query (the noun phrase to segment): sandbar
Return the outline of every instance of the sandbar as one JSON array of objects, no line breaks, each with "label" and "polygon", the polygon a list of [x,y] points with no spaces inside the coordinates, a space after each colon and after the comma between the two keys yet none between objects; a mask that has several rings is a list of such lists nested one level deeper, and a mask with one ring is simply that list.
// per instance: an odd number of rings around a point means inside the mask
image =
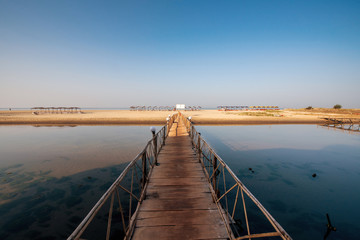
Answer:
[{"label": "sandbar", "polygon": [[[141,111],[119,110],[82,110],[82,113],[47,113],[35,115],[31,110],[8,110],[6,111],[0,111],[0,125],[92,125],[153,125],[151,124],[161,125],[166,123],[166,118],[171,115],[178,111]],[[263,124],[320,124],[324,122],[324,118],[330,117],[333,118],[352,118],[360,119],[360,110],[338,111],[308,111],[301,109],[286,109],[278,111],[224,111],[212,110],[190,111],[179,111],[187,117],[191,117],[193,123],[199,125],[220,125]]]}]

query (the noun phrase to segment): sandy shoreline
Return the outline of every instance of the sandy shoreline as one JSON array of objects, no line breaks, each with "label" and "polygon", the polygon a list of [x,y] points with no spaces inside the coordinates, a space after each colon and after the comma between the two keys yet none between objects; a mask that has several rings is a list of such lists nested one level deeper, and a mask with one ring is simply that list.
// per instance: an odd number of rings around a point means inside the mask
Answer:
[{"label": "sandy shoreline", "polygon": [[161,112],[147,112],[123,110],[83,110],[82,113],[60,114],[43,114],[35,115],[30,111],[0,111],[0,124],[15,125],[24,125],[28,124],[35,125],[103,125],[119,125],[134,124],[138,125],[158,124],[165,124],[167,116],[176,113],[167,111]]},{"label": "sandy shoreline", "polygon": [[[26,111],[16,111],[0,111],[0,125],[90,125],[149,125],[154,124],[161,125],[166,123],[167,116],[176,113],[175,111],[141,111],[119,110],[84,110],[82,114],[77,113],[67,114],[44,114],[34,115],[30,110]],[[213,110],[204,110],[200,111],[181,111],[186,116],[191,116],[193,123],[200,125],[230,125],[253,124],[319,124],[323,122],[325,117],[348,118],[356,118],[360,119],[360,115],[356,114],[342,113],[330,113],[308,112],[289,110],[285,110],[274,112],[244,112],[238,111],[228,112]]]}]

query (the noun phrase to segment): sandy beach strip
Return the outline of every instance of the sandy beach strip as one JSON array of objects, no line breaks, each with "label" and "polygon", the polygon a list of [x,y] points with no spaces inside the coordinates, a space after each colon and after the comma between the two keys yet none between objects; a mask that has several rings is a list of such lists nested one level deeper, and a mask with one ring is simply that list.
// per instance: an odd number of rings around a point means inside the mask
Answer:
[{"label": "sandy beach strip", "polygon": [[[33,114],[31,110],[25,111],[19,111],[13,110],[11,111],[0,111],[0,124],[5,125],[24,125],[28,124],[33,125],[127,125],[149,125],[153,124],[160,125],[165,124],[167,116],[177,113],[174,111],[141,111],[119,110],[83,110],[82,113],[65,113],[61,114],[51,113],[53,114],[46,113],[37,115]],[[319,124],[324,122],[323,118],[327,117],[340,118],[356,118],[360,119],[360,115],[356,115],[340,113],[318,113],[295,111],[290,111],[284,110],[273,112],[257,112],[229,111],[205,110],[199,111],[180,111],[186,116],[191,118],[194,124],[202,125],[255,124]]]},{"label": "sandy beach strip", "polygon": [[32,111],[13,111],[0,111],[0,124],[17,125],[25,124],[38,125],[46,124],[53,125],[121,125],[132,124],[136,125],[161,124],[165,124],[167,116],[177,112],[167,111],[141,111],[119,110],[82,110],[81,113],[45,113],[37,115],[31,113]]}]

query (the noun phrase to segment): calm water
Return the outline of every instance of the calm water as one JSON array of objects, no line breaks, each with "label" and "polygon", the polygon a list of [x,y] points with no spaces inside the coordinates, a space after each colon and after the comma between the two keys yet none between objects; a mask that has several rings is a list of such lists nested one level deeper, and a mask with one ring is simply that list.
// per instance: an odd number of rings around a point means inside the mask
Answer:
[{"label": "calm water", "polygon": [[[360,209],[357,205],[360,201],[360,134],[351,134],[310,125],[275,125],[273,126],[196,126],[202,135],[218,153],[230,166],[238,176],[294,239],[322,239],[326,231],[326,213],[329,213],[331,220],[337,231],[331,233],[328,239],[356,239],[360,230],[358,220],[360,216]],[[0,126],[0,239],[64,239],[70,234],[98,199],[116,178],[124,167],[145,145],[151,134],[148,126],[93,126],[59,127]],[[248,168],[254,169],[253,174]],[[317,177],[311,177],[315,172]]]},{"label": "calm water", "polygon": [[127,162],[131,161],[145,146],[147,140],[152,137],[148,126],[93,126],[59,127],[7,126],[0,126],[0,239],[64,239],[74,230],[77,225],[121,172]]},{"label": "calm water", "polygon": [[[330,217],[332,225],[337,228],[337,232],[331,232],[327,239],[359,239],[360,225],[359,221],[360,217],[360,163],[360,134],[351,134],[331,129],[309,125],[274,125],[272,126],[198,126],[197,129],[208,142],[228,164],[245,184],[294,239],[323,239],[327,228],[326,212]],[[254,174],[248,169],[253,168]],[[311,176],[315,173],[316,177]]]}]

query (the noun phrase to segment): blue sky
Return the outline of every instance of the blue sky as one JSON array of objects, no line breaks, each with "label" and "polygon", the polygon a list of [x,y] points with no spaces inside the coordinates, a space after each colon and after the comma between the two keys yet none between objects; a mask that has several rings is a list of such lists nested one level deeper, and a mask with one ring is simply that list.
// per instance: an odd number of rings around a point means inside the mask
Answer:
[{"label": "blue sky", "polygon": [[350,0],[310,0],[294,1],[290,0],[206,1],[193,0],[171,1],[129,1],[48,0],[38,1],[0,0],[0,107],[68,106],[117,108],[133,105],[173,105],[177,103],[207,107],[215,107],[219,105],[278,105],[282,107],[332,107],[335,103],[347,108],[360,108],[360,1]]}]

